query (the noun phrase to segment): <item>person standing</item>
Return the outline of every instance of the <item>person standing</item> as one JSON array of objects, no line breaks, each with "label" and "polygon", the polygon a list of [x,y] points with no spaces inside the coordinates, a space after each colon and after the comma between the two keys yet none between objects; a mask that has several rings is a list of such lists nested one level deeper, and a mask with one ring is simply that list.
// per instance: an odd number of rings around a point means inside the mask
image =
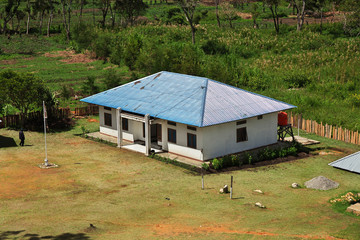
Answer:
[{"label": "person standing", "polygon": [[20,145],[20,146],[24,146],[25,136],[22,128],[19,133],[19,139],[21,140]]}]

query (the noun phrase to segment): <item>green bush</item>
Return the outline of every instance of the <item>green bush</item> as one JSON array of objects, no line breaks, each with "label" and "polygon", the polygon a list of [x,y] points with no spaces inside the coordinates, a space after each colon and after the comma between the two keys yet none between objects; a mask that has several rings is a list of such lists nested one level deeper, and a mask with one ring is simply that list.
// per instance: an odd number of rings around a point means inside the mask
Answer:
[{"label": "green bush", "polygon": [[209,166],[207,163],[203,163],[202,166],[203,169],[207,171],[208,171],[210,167]]},{"label": "green bush", "polygon": [[111,34],[105,33],[103,33],[99,35],[98,36],[93,43],[93,47],[92,48],[96,55],[96,57],[101,59],[106,60],[111,55],[112,51],[111,47],[112,42],[112,38]]},{"label": "green bush", "polygon": [[212,161],[213,168],[216,170],[219,170],[223,168],[223,163],[222,159],[220,159],[214,158]]},{"label": "green bush", "polygon": [[138,34],[133,34],[135,35],[130,35],[127,40],[126,44],[124,48],[124,59],[125,65],[129,67],[130,70],[133,70],[134,67],[137,59],[140,53],[141,49],[143,45],[143,42],[141,38]]},{"label": "green bush", "polygon": [[223,43],[217,40],[214,40],[210,39],[212,40],[207,40],[201,47],[202,50],[207,54],[213,55],[216,54],[227,54],[228,52],[227,46]]},{"label": "green bush", "polygon": [[105,87],[106,89],[110,89],[118,86],[121,85],[121,78],[119,74],[114,70],[116,69],[111,68],[109,69],[107,69],[104,74],[104,81]]},{"label": "green bush", "polygon": [[221,157],[222,163],[222,167],[224,168],[233,166],[232,162],[232,158],[231,155],[228,155],[224,156],[222,159]]}]

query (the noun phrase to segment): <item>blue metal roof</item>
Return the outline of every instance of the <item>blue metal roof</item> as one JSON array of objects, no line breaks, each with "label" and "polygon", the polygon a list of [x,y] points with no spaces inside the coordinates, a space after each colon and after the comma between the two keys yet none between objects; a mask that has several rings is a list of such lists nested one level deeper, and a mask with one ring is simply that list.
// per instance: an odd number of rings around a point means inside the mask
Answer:
[{"label": "blue metal roof", "polygon": [[328,165],[338,168],[346,170],[353,172],[360,173],[360,152],[355,152],[357,153],[352,154],[340,159],[330,163]]},{"label": "blue metal roof", "polygon": [[80,101],[113,108],[119,107],[123,110],[140,114],[149,114],[150,116],[163,119],[195,126],[203,127],[228,122],[279,111],[294,108],[295,106],[273,99],[224,84],[210,79],[182,74],[167,72],[163,71],[106,91],[90,96]]}]

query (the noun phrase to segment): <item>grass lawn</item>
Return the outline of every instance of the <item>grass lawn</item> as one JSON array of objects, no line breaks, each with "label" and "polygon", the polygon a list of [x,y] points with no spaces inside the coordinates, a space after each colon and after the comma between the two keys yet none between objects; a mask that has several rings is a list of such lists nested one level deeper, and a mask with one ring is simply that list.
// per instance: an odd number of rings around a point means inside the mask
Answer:
[{"label": "grass lawn", "polygon": [[[195,239],[331,239],[335,238],[360,239],[360,218],[338,213],[332,210],[329,200],[348,190],[359,190],[360,175],[332,168],[328,163],[349,153],[360,150],[359,146],[347,144],[310,135],[314,139],[320,140],[322,144],[313,146],[320,154],[307,158],[275,165],[205,176],[205,190],[201,190],[201,177],[189,171],[145,157],[144,155],[120,149],[79,137],[82,124],[92,131],[97,129],[98,124],[82,118],[72,130],[65,132],[48,134],[48,160],[61,166],[53,169],[41,169],[36,166],[44,160],[44,135],[36,132],[26,132],[25,147],[11,146],[11,143],[18,143],[17,132],[0,128],[0,143],[8,142],[10,146],[0,148],[0,239]],[[311,190],[306,188],[294,189],[290,187],[291,183],[298,182],[303,186],[304,182],[321,174],[340,183],[340,187],[334,190],[324,191]],[[230,175],[234,176],[234,199],[230,200],[228,194],[222,195],[217,192],[225,184],[230,184]],[[257,208],[253,204],[258,201],[265,205],[266,209]],[[261,189],[265,194],[254,193],[253,189]],[[97,229],[88,228],[92,223]]]}]

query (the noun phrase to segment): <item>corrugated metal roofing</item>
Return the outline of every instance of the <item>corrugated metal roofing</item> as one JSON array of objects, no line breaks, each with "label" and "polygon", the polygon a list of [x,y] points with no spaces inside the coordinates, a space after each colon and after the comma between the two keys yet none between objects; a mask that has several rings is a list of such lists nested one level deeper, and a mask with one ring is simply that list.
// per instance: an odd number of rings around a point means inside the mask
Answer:
[{"label": "corrugated metal roofing", "polygon": [[360,173],[360,152],[355,152],[357,153],[352,154],[340,159],[333,162],[329,163],[329,165],[334,167],[346,170],[353,172]]},{"label": "corrugated metal roofing", "polygon": [[114,108],[120,107],[123,110],[140,114],[149,114],[150,116],[163,119],[195,126],[202,127],[248,118],[255,116],[279,111],[294,108],[295,106],[273,99],[224,84],[210,79],[182,74],[167,72],[163,71],[106,91],[90,96],[81,100],[82,101],[98,105]]}]

